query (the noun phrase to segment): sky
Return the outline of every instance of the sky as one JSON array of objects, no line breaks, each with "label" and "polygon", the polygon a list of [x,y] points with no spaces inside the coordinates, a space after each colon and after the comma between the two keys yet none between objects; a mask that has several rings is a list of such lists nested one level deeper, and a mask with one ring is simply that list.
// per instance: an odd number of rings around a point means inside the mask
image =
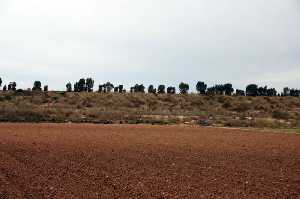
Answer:
[{"label": "sky", "polygon": [[262,86],[266,85],[281,89],[286,86],[300,88],[300,0],[294,0],[153,0],[50,0],[0,0],[0,75],[5,83],[16,81],[19,88],[32,87],[33,80],[41,80],[43,84],[49,85],[49,89],[64,89],[67,82],[74,82],[83,77],[91,77],[95,79],[95,88],[100,83],[109,81],[115,84],[124,84],[127,88],[137,83],[150,84],[156,85],[161,84],[177,86],[181,81],[189,83],[193,91],[197,81],[204,81],[210,86],[217,84],[231,82],[235,88],[244,89],[247,84],[254,83]]}]

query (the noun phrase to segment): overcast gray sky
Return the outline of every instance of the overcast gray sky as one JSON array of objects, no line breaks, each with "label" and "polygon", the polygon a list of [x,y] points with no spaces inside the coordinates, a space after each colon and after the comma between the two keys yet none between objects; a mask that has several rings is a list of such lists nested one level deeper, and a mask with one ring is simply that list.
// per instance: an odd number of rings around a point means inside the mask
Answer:
[{"label": "overcast gray sky", "polygon": [[49,84],[50,89],[65,89],[65,84],[69,81],[73,82],[81,77],[93,77],[97,84],[108,81],[117,84],[132,85],[136,83],[176,85],[182,81],[190,83],[193,87],[199,79],[211,84],[232,82],[235,88],[243,88],[250,83],[256,83],[262,85],[272,85],[278,89],[287,86],[300,88],[300,0],[158,0],[46,0],[0,0],[0,75],[5,82],[16,80],[18,85],[23,88],[31,87],[33,80],[42,80],[42,83]]}]

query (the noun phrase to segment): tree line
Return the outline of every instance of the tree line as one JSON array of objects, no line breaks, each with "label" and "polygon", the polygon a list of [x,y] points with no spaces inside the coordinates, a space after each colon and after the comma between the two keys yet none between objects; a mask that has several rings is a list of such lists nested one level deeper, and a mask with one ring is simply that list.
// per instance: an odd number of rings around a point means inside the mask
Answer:
[{"label": "tree line", "polygon": [[[240,96],[289,96],[300,97],[300,90],[292,88],[285,87],[281,93],[277,92],[275,88],[268,88],[267,86],[261,87],[256,84],[249,84],[245,90],[238,89],[234,89],[232,83],[219,84],[209,87],[203,81],[198,81],[196,85],[196,89],[199,94],[206,95],[225,95],[229,96],[233,95]],[[133,93],[145,93],[147,92],[153,94],[176,94],[176,87],[172,86],[159,85],[157,88],[153,85],[149,85],[148,89],[142,84],[136,84],[132,86],[128,92]],[[66,92],[94,92],[94,80],[91,78],[82,78],[73,84],[70,82],[66,84]],[[111,93],[109,92],[125,93],[127,92],[123,85],[118,85],[114,86],[111,82],[106,82],[106,83],[98,85],[98,89],[97,92],[102,93]],[[43,89],[41,81],[35,81],[32,88],[29,90],[36,91],[41,91],[48,92],[48,85],[44,85]],[[179,93],[182,94],[188,94],[190,87],[187,83],[182,82],[178,85]],[[8,84],[3,86],[2,91],[17,91],[17,82],[11,82]],[[0,86],[1,88],[3,83],[0,77]]]}]

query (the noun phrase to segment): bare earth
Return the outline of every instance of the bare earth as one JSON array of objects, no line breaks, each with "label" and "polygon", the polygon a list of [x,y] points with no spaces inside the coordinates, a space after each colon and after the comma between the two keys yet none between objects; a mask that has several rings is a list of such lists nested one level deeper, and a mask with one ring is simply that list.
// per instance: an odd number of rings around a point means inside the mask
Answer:
[{"label": "bare earth", "polygon": [[256,198],[300,198],[300,135],[256,132],[227,129],[220,129],[180,126],[112,125],[107,126],[87,124],[0,124],[0,199],[11,198]]}]

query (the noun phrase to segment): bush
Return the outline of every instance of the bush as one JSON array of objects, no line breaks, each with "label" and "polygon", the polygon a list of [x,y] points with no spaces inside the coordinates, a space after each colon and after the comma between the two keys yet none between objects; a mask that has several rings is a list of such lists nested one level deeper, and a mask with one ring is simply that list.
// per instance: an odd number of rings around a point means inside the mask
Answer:
[{"label": "bush", "polygon": [[11,101],[13,99],[11,95],[6,95],[5,97],[4,95],[4,100],[9,101]]},{"label": "bush", "polygon": [[274,111],[272,116],[274,117],[272,118],[279,119],[289,119],[290,117],[289,113],[284,111],[276,110]]},{"label": "bush", "polygon": [[225,101],[224,105],[223,103],[223,108],[227,109],[232,107],[232,105],[230,101]]},{"label": "bush", "polygon": [[233,110],[239,112],[244,112],[249,110],[253,107],[252,106],[250,103],[246,102],[242,102],[240,103],[239,103],[234,106],[232,107],[234,107]]}]

